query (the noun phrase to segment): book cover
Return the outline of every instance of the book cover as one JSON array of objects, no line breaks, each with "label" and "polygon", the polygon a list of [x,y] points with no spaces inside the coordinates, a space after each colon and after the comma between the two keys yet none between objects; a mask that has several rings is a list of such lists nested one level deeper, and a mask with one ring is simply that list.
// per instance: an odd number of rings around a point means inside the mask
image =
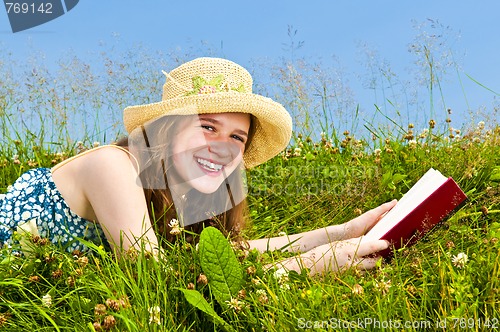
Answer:
[{"label": "book cover", "polygon": [[364,237],[363,241],[378,239],[384,239],[391,243],[390,248],[378,253],[384,257],[390,257],[393,251],[405,246],[409,246],[415,243],[440,222],[450,216],[464,203],[467,198],[465,194],[451,177],[447,178],[443,176],[440,172],[431,168],[401,199]]}]

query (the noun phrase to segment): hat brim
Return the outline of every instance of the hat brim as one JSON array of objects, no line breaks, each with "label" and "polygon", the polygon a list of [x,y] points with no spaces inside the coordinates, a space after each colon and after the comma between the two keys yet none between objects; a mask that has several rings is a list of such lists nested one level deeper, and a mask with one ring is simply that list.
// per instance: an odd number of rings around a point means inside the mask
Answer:
[{"label": "hat brim", "polygon": [[289,114],[282,105],[269,98],[255,94],[232,91],[207,94],[201,94],[179,97],[155,103],[127,107],[124,111],[124,125],[128,133],[148,121],[167,115],[185,115],[238,112],[250,114],[254,116],[255,131],[250,143],[244,154],[244,161],[247,168],[255,167],[274,157],[288,145],[292,135],[292,120]]}]

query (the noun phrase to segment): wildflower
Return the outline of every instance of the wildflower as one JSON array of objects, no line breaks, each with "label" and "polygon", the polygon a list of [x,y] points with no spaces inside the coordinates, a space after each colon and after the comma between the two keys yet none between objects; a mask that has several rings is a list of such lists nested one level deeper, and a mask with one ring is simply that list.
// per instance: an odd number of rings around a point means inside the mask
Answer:
[{"label": "wildflower", "polygon": [[298,147],[294,149],[294,151],[293,155],[297,157],[301,155],[301,150],[302,152],[301,148]]},{"label": "wildflower", "polygon": [[197,283],[199,284],[206,285],[208,283],[208,279],[206,275],[202,274],[200,274],[197,279]]},{"label": "wildflower", "polygon": [[194,283],[191,282],[187,284],[187,289],[188,289],[192,290],[196,288],[195,287]]},{"label": "wildflower", "polygon": [[487,216],[489,211],[488,212],[488,208],[487,207],[483,205],[481,208],[481,213],[482,211],[483,216]]},{"label": "wildflower", "polygon": [[107,299],[106,302],[107,307],[108,307],[116,311],[118,311],[121,307],[121,305],[119,301],[111,299]]},{"label": "wildflower", "polygon": [[236,298],[231,298],[231,300],[226,302],[230,308],[237,312],[241,311],[243,308],[243,304],[245,303],[241,301]]},{"label": "wildflower", "polygon": [[374,150],[374,153],[376,156],[380,155],[381,151],[381,150],[382,149],[378,148]]},{"label": "wildflower", "polygon": [[31,276],[28,279],[29,282],[34,283],[38,282],[40,281],[40,277],[35,275]]},{"label": "wildflower", "polygon": [[268,295],[267,297],[267,292],[263,289],[259,289],[256,291],[256,295],[258,295],[258,301],[262,304],[266,304],[269,300]]},{"label": "wildflower", "polygon": [[246,271],[248,275],[254,275],[256,272],[256,267],[254,266],[251,266],[247,267]]},{"label": "wildflower", "polygon": [[274,277],[279,281],[284,280],[284,279],[288,280],[288,271],[284,268],[278,268],[274,273]]},{"label": "wildflower", "polygon": [[245,290],[243,289],[242,289],[238,291],[238,298],[244,299],[246,296],[247,295]]},{"label": "wildflower", "polygon": [[94,322],[93,325],[94,330],[97,331],[101,331],[102,329],[100,322]]},{"label": "wildflower", "polygon": [[183,230],[183,228],[179,226],[179,222],[177,219],[173,218],[169,223],[169,227],[171,227],[170,234],[175,235],[175,236],[180,234]]},{"label": "wildflower", "polygon": [[278,236],[287,236],[287,233],[282,231],[278,233]]},{"label": "wildflower", "polygon": [[18,155],[14,155],[12,159],[14,164],[18,165],[19,164],[21,163],[19,159],[19,156]]},{"label": "wildflower", "polygon": [[418,290],[417,289],[415,286],[411,285],[410,284],[407,288],[408,293],[412,294],[412,295],[416,294]]},{"label": "wildflower", "polygon": [[7,322],[8,318],[8,314],[0,314],[0,327],[4,325]]},{"label": "wildflower", "polygon": [[148,311],[150,315],[149,318],[149,324],[155,324],[159,325],[161,324],[161,320],[160,315],[161,310],[159,306],[149,307]]},{"label": "wildflower", "polygon": [[52,304],[52,299],[51,295],[47,293],[47,294],[43,296],[41,300],[42,304],[43,305],[47,307],[50,307]]},{"label": "wildflower", "polygon": [[452,261],[453,265],[459,268],[463,268],[468,261],[468,255],[462,252],[452,257]]},{"label": "wildflower", "polygon": [[483,130],[485,127],[485,123],[484,121],[480,121],[478,124],[477,129],[479,130]]},{"label": "wildflower", "polygon": [[53,271],[51,275],[52,275],[52,278],[57,279],[61,277],[63,273],[64,272],[60,269],[56,269],[58,270]]},{"label": "wildflower", "polygon": [[391,286],[391,280],[387,280],[389,281],[385,281],[375,282],[375,287],[384,295],[386,295],[388,292]]},{"label": "wildflower", "polygon": [[106,308],[107,310],[106,305],[98,303],[100,304],[96,304],[94,308],[94,315],[97,316],[102,316],[106,314],[107,313]]},{"label": "wildflower", "polygon": [[309,289],[305,291],[302,291],[301,296],[304,300],[307,296],[311,296],[312,295],[312,291]]},{"label": "wildflower", "polygon": [[358,284],[355,284],[352,289],[352,293],[358,295],[360,295],[364,293],[364,290],[362,286]]},{"label": "wildflower", "polygon": [[426,127],[425,130],[424,128],[420,134],[419,133],[419,138],[424,139],[428,136],[429,131]]},{"label": "wildflower", "polygon": [[280,268],[274,272],[274,277],[277,279],[278,283],[282,289],[288,290],[290,289],[290,285],[288,283],[289,279],[287,270],[283,268]]},{"label": "wildflower", "polygon": [[96,141],[94,142],[93,143],[93,147],[95,148],[99,146],[100,146],[100,142]]},{"label": "wildflower", "polygon": [[408,146],[413,149],[414,147],[415,149],[417,145],[417,141],[415,140],[411,140],[409,141],[408,142]]},{"label": "wildflower", "polygon": [[77,258],[77,262],[80,266],[85,267],[88,263],[89,261],[87,257],[84,256]]},{"label": "wildflower", "polygon": [[112,329],[116,324],[116,320],[114,316],[110,315],[109,315],[105,317],[103,321],[102,327],[107,330]]},{"label": "wildflower", "polygon": [[252,283],[253,284],[257,286],[261,284],[261,283],[260,279],[254,278],[253,277],[251,281]]},{"label": "wildflower", "polygon": [[429,121],[429,126],[430,128],[434,128],[436,124],[436,121],[432,119]]},{"label": "wildflower", "polygon": [[68,277],[66,282],[68,286],[73,287],[75,284],[75,278],[72,276],[70,276]]}]

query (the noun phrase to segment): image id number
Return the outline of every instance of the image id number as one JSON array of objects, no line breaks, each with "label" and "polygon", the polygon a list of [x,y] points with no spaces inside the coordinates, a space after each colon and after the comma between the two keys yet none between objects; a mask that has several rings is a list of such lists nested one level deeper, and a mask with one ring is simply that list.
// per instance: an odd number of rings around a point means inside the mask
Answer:
[{"label": "image id number", "polygon": [[5,3],[7,9],[7,13],[22,14],[33,14],[37,13],[46,14],[52,14],[52,3],[48,2],[47,4],[43,2],[39,4],[31,3],[9,2]]}]

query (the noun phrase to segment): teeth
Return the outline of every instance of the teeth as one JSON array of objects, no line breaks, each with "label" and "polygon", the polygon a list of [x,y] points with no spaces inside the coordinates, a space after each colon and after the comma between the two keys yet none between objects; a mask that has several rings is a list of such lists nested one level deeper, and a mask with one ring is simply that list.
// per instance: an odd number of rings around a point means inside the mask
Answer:
[{"label": "teeth", "polygon": [[206,169],[210,170],[211,171],[217,171],[221,170],[223,166],[219,164],[214,164],[214,163],[204,159],[198,158],[197,161],[200,164]]}]

